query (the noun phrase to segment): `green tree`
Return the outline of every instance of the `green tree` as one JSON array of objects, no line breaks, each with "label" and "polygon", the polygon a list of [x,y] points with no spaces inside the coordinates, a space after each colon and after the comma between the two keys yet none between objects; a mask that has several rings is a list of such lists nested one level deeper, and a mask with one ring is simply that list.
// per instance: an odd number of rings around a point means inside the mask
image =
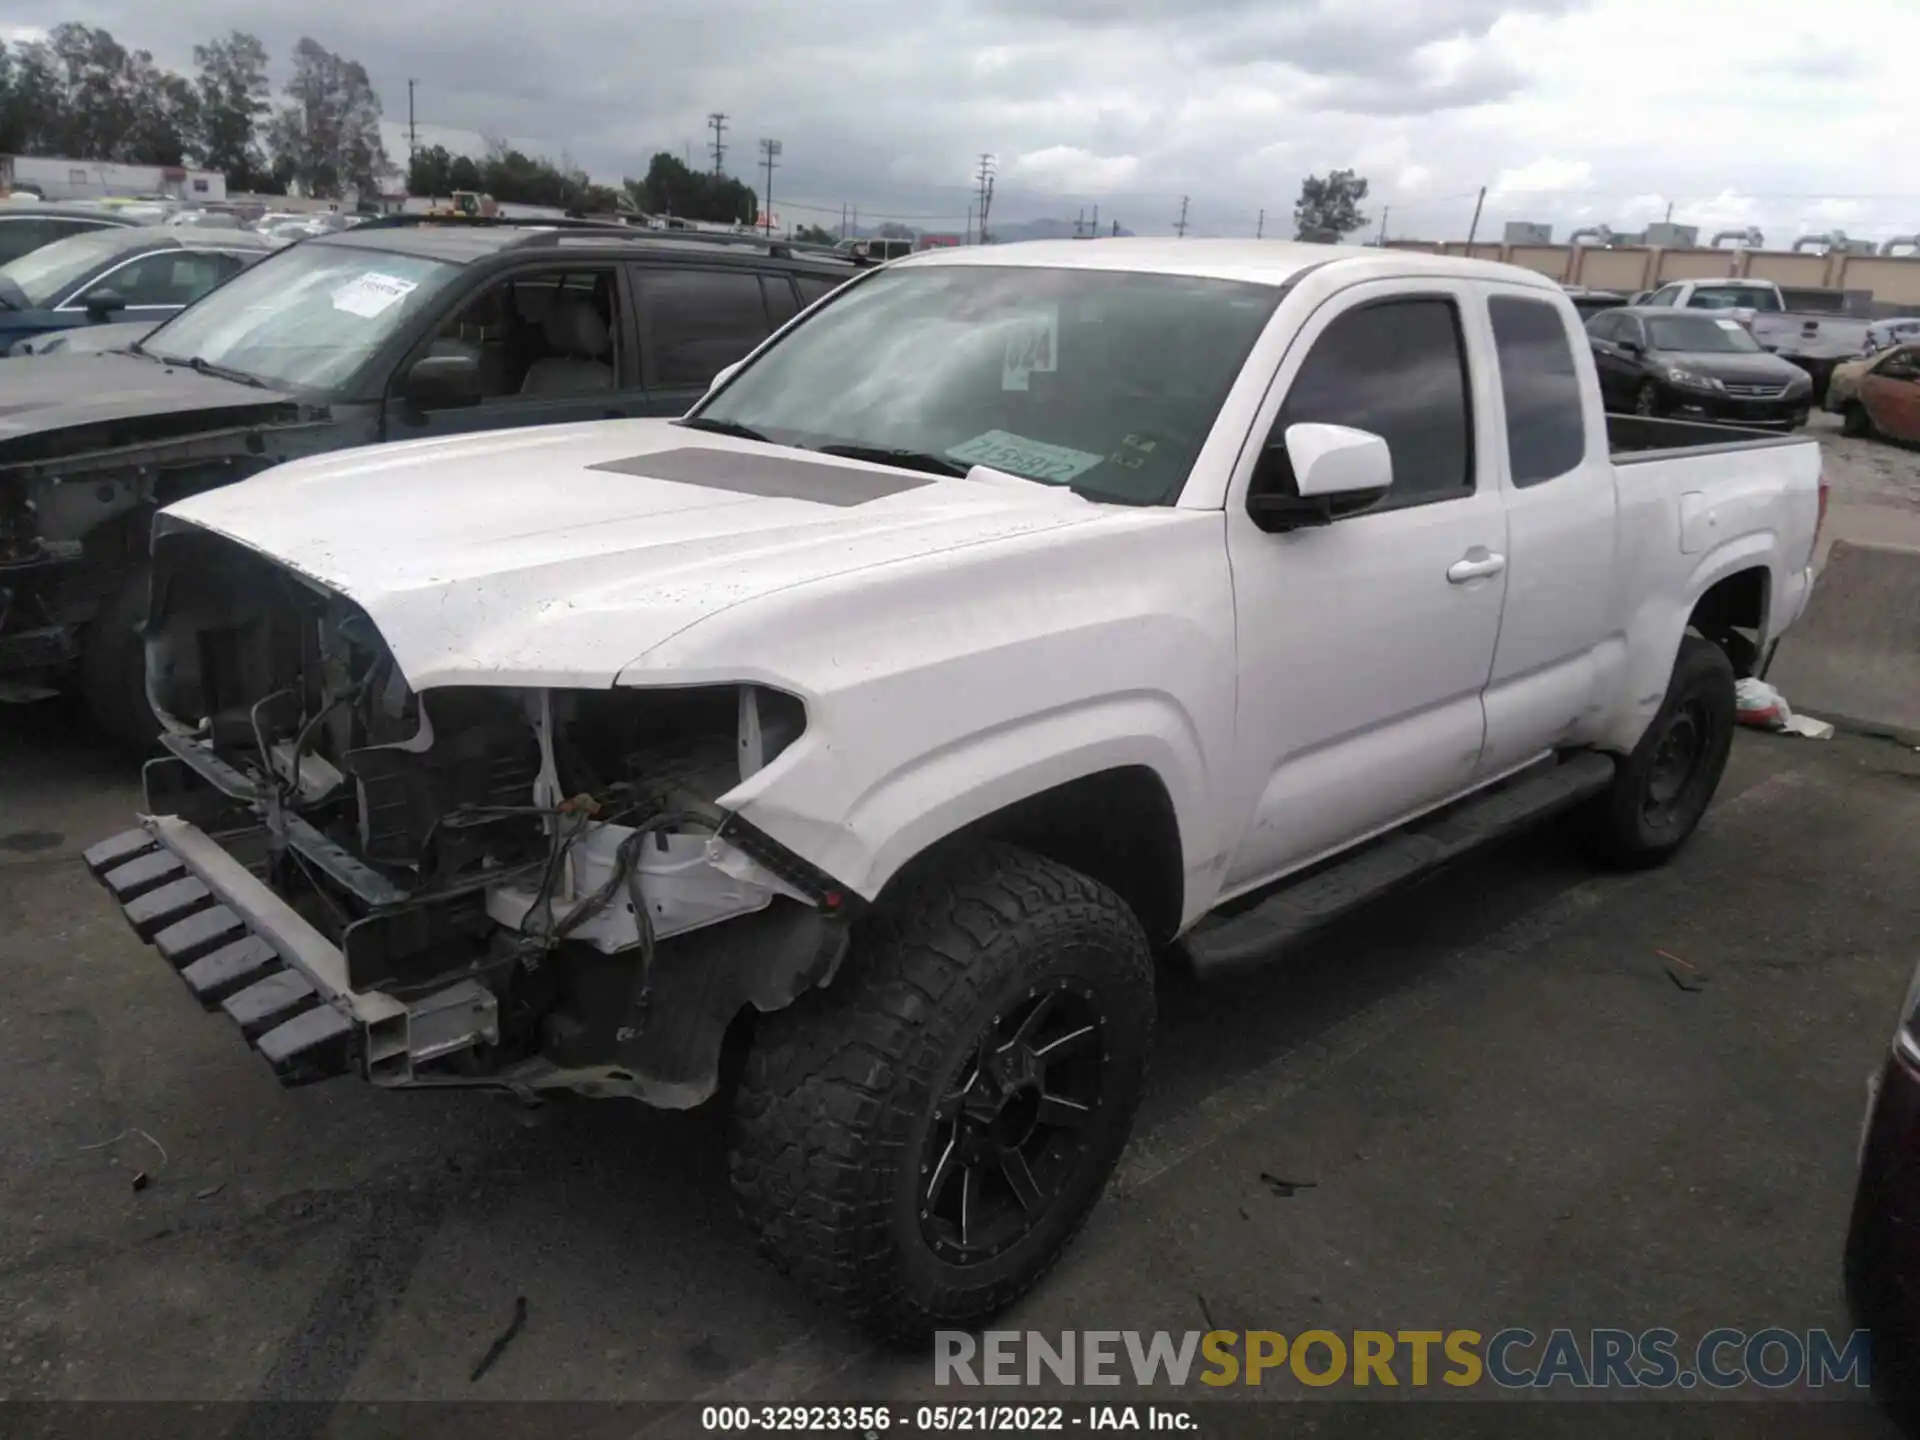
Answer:
[{"label": "green tree", "polygon": [[313,39],[304,36],[294,48],[294,74],[283,91],[291,103],[273,116],[267,128],[267,142],[275,157],[275,174],[286,173],[309,196],[339,199],[349,187],[368,198],[376,194],[388,161],[379,133],[381,104],[362,65],[325,49]]},{"label": "green tree", "polygon": [[642,211],[716,223],[751,221],[758,213],[757,193],[734,177],[690,170],[678,157],[662,151],[653,157],[644,180],[625,180],[625,187],[635,206]]},{"label": "green tree", "polygon": [[795,232],[793,238],[798,242],[830,245],[836,243],[837,237],[833,232],[820,225],[802,224]]},{"label": "green tree", "polygon": [[193,56],[198,72],[195,87],[198,105],[198,122],[193,155],[201,166],[224,173],[232,190],[252,191],[268,179],[266,158],[260,143],[261,122],[271,113],[268,53],[260,39],[237,29],[224,38],[193,47]]},{"label": "green tree", "polygon": [[1368,225],[1369,217],[1358,208],[1368,193],[1368,181],[1351,170],[1335,170],[1325,177],[1309,176],[1303,182],[1300,197],[1295,206],[1296,239],[1331,242]]},{"label": "green tree", "polygon": [[455,189],[470,188],[456,185],[452,182],[451,175],[454,159],[444,145],[434,145],[417,149],[409,163],[406,182],[408,194],[419,197],[445,197]]}]

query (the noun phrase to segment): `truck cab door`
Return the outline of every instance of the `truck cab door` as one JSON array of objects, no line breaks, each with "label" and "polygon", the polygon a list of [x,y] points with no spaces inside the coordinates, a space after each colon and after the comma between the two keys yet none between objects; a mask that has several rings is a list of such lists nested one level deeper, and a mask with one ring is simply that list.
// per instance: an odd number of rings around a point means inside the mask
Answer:
[{"label": "truck cab door", "polygon": [[1602,412],[1588,401],[1590,353],[1566,308],[1544,292],[1486,287],[1482,303],[1497,375],[1492,443],[1484,450],[1490,475],[1504,483],[1510,560],[1499,641],[1486,694],[1487,739],[1480,767],[1483,777],[1504,773],[1580,736],[1583,724],[1591,723],[1618,656],[1624,653],[1624,611],[1616,591],[1617,496]]},{"label": "truck cab door", "polygon": [[[1228,495],[1226,520],[1240,676],[1235,786],[1252,800],[1252,815],[1224,876],[1227,893],[1256,887],[1469,789],[1478,771],[1484,732],[1483,696],[1498,637],[1506,582],[1506,516],[1479,417],[1487,407],[1485,367],[1469,365],[1471,291],[1461,283],[1436,281],[1408,294],[1405,282],[1365,284],[1342,291],[1311,315],[1289,348]],[[1327,524],[1272,534],[1255,521],[1247,506],[1256,454],[1300,422],[1347,426],[1385,438],[1394,464],[1392,487],[1376,507]]]}]

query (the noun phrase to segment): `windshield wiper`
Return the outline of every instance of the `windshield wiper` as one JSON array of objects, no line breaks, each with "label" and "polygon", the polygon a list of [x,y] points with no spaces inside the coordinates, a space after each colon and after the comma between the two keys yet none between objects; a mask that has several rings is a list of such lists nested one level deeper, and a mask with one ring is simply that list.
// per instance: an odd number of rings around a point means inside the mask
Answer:
[{"label": "windshield wiper", "polygon": [[712,420],[701,417],[675,419],[671,423],[682,427],[759,442],[769,443],[766,436],[750,427],[732,421]]},{"label": "windshield wiper", "polygon": [[971,468],[938,455],[899,448],[837,443],[811,447],[818,453],[844,458],[860,460],[949,477],[964,478]]},{"label": "windshield wiper", "polygon": [[200,357],[180,357],[142,349],[138,352],[167,365],[191,369],[196,373],[247,385],[254,388],[268,388],[262,380],[244,372],[211,363]]}]

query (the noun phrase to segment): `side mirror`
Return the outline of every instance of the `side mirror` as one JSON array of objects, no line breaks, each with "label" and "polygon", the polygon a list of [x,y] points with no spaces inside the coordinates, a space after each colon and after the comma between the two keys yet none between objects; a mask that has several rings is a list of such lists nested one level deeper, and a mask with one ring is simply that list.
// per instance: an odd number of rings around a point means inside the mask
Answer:
[{"label": "side mirror", "polygon": [[477,359],[467,355],[428,355],[415,362],[404,377],[400,390],[405,399],[423,408],[443,407],[477,402],[480,397],[479,368]]},{"label": "side mirror", "polygon": [[741,367],[744,361],[737,361],[725,366],[716,373],[710,382],[706,393],[711,394],[721,388]]},{"label": "side mirror", "polygon": [[91,293],[85,300],[86,313],[91,321],[99,322],[126,308],[127,303],[124,297],[110,289],[103,289]]},{"label": "side mirror", "polygon": [[1280,533],[1311,526],[1323,526],[1373,507],[1388,493],[1392,482],[1392,457],[1386,441],[1376,434],[1348,427],[1322,424],[1298,424],[1287,427],[1282,445],[1269,446],[1257,460],[1247,506],[1254,523],[1265,532]]},{"label": "side mirror", "polygon": [[1624,339],[1616,342],[1619,350],[1628,355],[1639,355],[1644,353],[1644,348],[1640,341],[1629,339]]}]

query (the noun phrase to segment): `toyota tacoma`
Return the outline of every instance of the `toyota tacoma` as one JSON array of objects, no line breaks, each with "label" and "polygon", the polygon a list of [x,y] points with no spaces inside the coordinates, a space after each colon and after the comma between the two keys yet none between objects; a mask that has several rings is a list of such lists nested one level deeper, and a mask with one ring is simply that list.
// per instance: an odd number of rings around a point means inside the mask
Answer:
[{"label": "toyota tacoma", "polygon": [[1693,834],[1727,762],[1738,677],[1759,672],[1805,602],[1825,496],[1812,441],[1604,413],[1576,308],[1544,277],[1480,261],[1314,245],[1140,240],[942,250],[864,275],[721,374],[689,414],[417,441],[297,460],[160,513],[145,642],[150,700],[166,728],[138,824],[87,857],[137,933],[291,1085],[349,1073],[377,1087],[497,1087],[534,1100],[555,1090],[685,1108],[723,1094],[731,1105],[733,1190],[770,1256],[813,1294],[893,1338],[981,1322],[1038,1281],[1088,1216],[1126,1143],[1154,1035],[1156,952],[1210,971],[1267,961],[1293,937],[1518,826],[1563,812],[1609,864],[1658,864]]}]

